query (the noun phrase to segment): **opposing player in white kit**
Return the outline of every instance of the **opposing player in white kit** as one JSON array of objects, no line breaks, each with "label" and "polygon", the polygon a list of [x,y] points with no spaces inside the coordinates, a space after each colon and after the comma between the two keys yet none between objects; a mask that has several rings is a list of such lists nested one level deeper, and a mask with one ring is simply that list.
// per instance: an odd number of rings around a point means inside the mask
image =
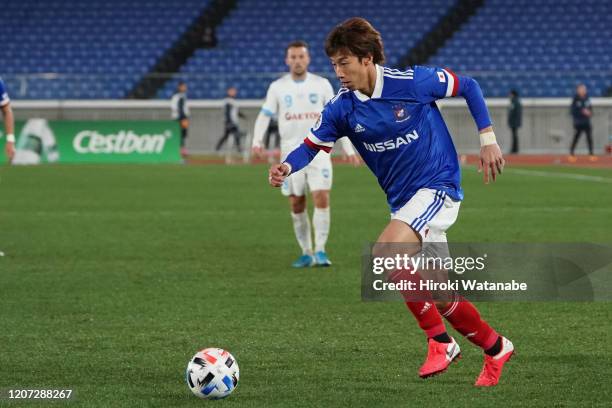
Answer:
[{"label": "opposing player in white kit", "polygon": [[[301,41],[296,41],[289,44],[286,49],[286,62],[290,72],[272,83],[268,90],[265,102],[255,124],[253,143],[253,155],[260,156],[263,152],[263,139],[272,116],[277,115],[281,144],[281,159],[301,144],[304,136],[318,119],[323,108],[334,96],[332,87],[328,80],[307,71],[310,60],[307,43]],[[302,255],[293,263],[293,267],[326,266],[332,265],[325,250],[330,227],[329,192],[332,185],[332,164],[329,154],[319,154],[303,171],[292,175],[285,180],[281,190],[284,195],[289,197],[295,235],[302,250]],[[315,248],[313,253],[310,222],[306,208],[306,186],[311,191],[314,204],[313,220]],[[350,162],[356,165],[360,162],[348,138],[341,138],[342,147]]]}]

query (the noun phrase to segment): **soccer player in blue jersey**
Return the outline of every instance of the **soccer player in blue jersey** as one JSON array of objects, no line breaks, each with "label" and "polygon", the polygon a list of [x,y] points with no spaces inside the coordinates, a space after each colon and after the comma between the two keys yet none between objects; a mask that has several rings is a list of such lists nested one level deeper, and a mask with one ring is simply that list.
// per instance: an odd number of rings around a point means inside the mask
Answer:
[{"label": "soccer player in blue jersey", "polygon": [[10,100],[4,83],[0,77],[0,110],[2,110],[5,132],[6,135],[5,152],[10,164],[14,156],[15,152],[14,119],[14,118],[10,103]]},{"label": "soccer player in blue jersey", "polygon": [[[446,242],[446,230],[455,222],[463,195],[460,183],[460,169],[453,141],[435,101],[446,97],[463,96],[480,133],[480,166],[486,184],[502,172],[504,162],[480,87],[472,78],[458,75],[447,69],[416,66],[404,71],[383,67],[384,59],[383,44],[379,33],[363,18],[352,18],[335,27],[328,36],[325,44],[326,52],[343,87],[325,107],[320,118],[301,145],[291,152],[283,163],[270,167],[269,183],[278,188],[285,178],[305,167],[320,151],[329,152],[338,137],[348,136],[385,191],[391,212],[391,220],[379,236],[377,244],[400,243],[421,245],[430,242]],[[460,354],[459,346],[447,333],[442,317],[470,341],[483,349],[485,355],[483,368],[476,381],[476,386],[489,386],[498,384],[504,364],[512,355],[514,348],[511,342],[490,327],[471,302],[454,293],[452,301],[435,301],[430,295],[425,299],[407,299],[406,304],[428,339],[428,355],[418,374],[424,378],[443,372]]]}]

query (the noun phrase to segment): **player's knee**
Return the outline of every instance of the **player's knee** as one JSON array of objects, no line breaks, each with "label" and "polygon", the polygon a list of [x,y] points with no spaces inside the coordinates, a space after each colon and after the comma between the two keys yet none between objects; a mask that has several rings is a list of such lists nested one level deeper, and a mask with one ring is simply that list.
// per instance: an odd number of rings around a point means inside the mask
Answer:
[{"label": "player's knee", "polygon": [[374,258],[381,258],[385,256],[385,251],[384,244],[382,243],[377,243],[372,246],[371,253],[371,257]]},{"label": "player's knee", "polygon": [[447,309],[450,304],[450,302],[446,301],[435,301],[434,303],[437,309],[441,312]]},{"label": "player's knee", "polygon": [[325,190],[321,190],[313,192],[313,199],[315,207],[320,208],[325,208],[329,207],[329,191]]},{"label": "player's knee", "polygon": [[372,258],[390,258],[395,259],[400,253],[397,243],[383,242],[376,242],[372,247],[371,254]]},{"label": "player's knee", "polygon": [[306,201],[305,196],[293,196],[290,198],[291,210],[292,212],[296,214],[304,212],[306,207]]},{"label": "player's knee", "polygon": [[327,198],[322,198],[320,199],[315,201],[315,207],[324,209],[329,207],[329,199]]}]

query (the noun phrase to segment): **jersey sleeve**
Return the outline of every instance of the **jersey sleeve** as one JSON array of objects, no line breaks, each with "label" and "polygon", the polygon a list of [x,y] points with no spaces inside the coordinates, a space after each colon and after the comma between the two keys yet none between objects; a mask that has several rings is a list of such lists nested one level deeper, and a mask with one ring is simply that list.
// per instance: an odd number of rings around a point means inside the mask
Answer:
[{"label": "jersey sleeve", "polygon": [[10,101],[6,88],[1,78],[0,81],[0,107],[3,106],[7,105]]},{"label": "jersey sleeve", "polygon": [[457,75],[449,69],[416,66],[414,70],[414,94],[417,100],[422,103],[429,103],[442,98],[460,96],[464,97],[479,131],[493,125],[487,108],[481,88],[477,81],[470,77]]},{"label": "jersey sleeve", "polygon": [[304,143],[310,147],[318,150],[322,150],[329,153],[337,139],[342,136],[342,130],[338,119],[340,102],[336,100],[335,102],[331,101],[326,105],[314,126],[310,131],[308,135],[304,140]]},{"label": "jersey sleeve", "polygon": [[266,116],[272,117],[278,113],[278,99],[273,84],[271,84],[267,92],[266,98],[261,110]]},{"label": "jersey sleeve", "polygon": [[415,95],[420,102],[427,103],[448,97],[454,97],[459,94],[460,86],[460,78],[454,72],[449,69],[430,67],[416,66],[414,69],[414,89]]}]

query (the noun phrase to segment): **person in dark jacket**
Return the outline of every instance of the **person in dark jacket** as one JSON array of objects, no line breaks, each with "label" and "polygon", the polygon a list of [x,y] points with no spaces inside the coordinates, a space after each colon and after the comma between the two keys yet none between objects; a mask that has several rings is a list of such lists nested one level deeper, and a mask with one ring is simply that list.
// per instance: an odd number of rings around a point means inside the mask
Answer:
[{"label": "person in dark jacket", "polygon": [[180,147],[181,156],[185,159],[187,155],[187,152],[185,144],[188,134],[189,124],[189,116],[190,114],[187,102],[187,87],[186,82],[180,81],[177,86],[177,90],[171,100],[172,118],[178,121],[181,130]]},{"label": "person in dark jacket", "polygon": [[230,136],[233,136],[237,150],[240,154],[241,150],[240,139],[244,134],[239,127],[239,118],[246,118],[240,111],[236,102],[237,90],[234,86],[227,89],[227,96],[224,101],[224,107],[225,129],[223,136],[219,140],[216,146],[216,151],[220,150],[224,143],[228,140]]},{"label": "person in dark jacket", "polygon": [[593,152],[593,146],[591,120],[593,112],[591,101],[588,95],[586,85],[581,84],[576,87],[576,93],[574,96],[570,110],[573,120],[573,124],[575,131],[574,137],[570,149],[570,161],[577,161],[574,154],[575,148],[582,133],[585,133],[589,150],[590,158],[591,161],[597,160]]},{"label": "person in dark jacket", "polygon": [[511,131],[512,135],[512,143],[511,154],[515,154],[519,152],[518,130],[522,124],[522,107],[520,99],[517,91],[513,89],[510,92],[510,103],[508,113],[508,125]]}]

